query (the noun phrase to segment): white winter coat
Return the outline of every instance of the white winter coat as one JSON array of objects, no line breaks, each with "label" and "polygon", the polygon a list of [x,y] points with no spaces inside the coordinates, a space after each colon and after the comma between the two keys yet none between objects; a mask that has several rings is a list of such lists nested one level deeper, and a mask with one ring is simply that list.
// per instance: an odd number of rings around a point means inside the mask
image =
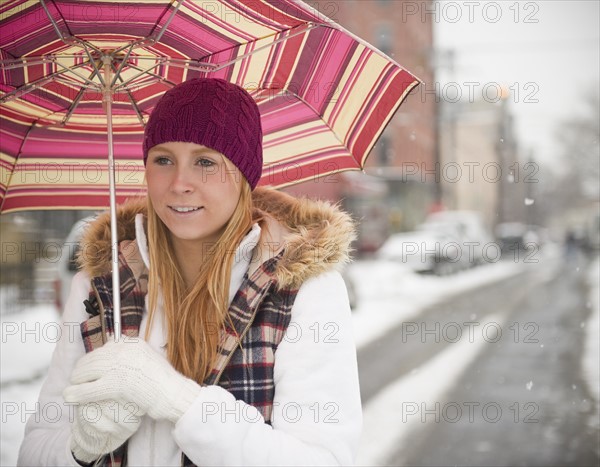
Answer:
[{"label": "white winter coat", "polygon": [[[276,352],[274,369],[275,391],[271,426],[256,418],[257,410],[242,401],[236,401],[228,391],[218,386],[205,386],[196,401],[176,424],[144,416],[140,428],[128,441],[128,466],[180,466],[182,451],[197,465],[349,465],[354,463],[362,425],[362,417],[355,346],[349,305],[344,282],[334,266],[310,265],[306,271],[298,268],[296,261],[281,272],[282,276],[301,276],[302,282],[292,309],[291,323]],[[41,389],[38,412],[28,419],[18,461],[18,465],[78,465],[70,452],[70,432],[74,409],[66,405],[62,397],[75,364],[85,351],[78,325],[89,317],[82,303],[89,297],[90,274],[80,271],[73,280],[70,296],[65,306],[62,337],[55,349],[46,381]],[[331,218],[340,212],[326,204],[288,199],[278,194],[273,199],[277,206],[269,220],[268,234],[257,223],[238,247],[239,251],[252,250],[265,241],[298,245],[298,240],[307,241],[300,251],[315,244],[335,243],[338,235]],[[230,303],[248,270],[253,268],[250,255],[237,253],[231,276]],[[276,219],[295,209],[293,216],[319,227],[293,234]],[[165,332],[161,319],[155,319],[148,342],[164,356]],[[137,245],[148,268],[148,255],[142,217],[139,213],[135,219]],[[271,201],[270,191],[263,190],[259,196]],[[139,334],[144,336],[147,323],[144,316]],[[160,297],[157,317],[162,315]],[[308,251],[316,257],[318,252]]]}]

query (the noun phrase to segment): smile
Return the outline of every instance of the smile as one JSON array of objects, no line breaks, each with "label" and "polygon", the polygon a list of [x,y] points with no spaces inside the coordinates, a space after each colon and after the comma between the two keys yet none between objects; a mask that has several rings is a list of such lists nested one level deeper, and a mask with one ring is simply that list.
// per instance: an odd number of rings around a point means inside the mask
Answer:
[{"label": "smile", "polygon": [[176,211],[174,212],[182,213],[193,212],[202,209],[202,207],[183,207],[169,206],[170,209]]}]

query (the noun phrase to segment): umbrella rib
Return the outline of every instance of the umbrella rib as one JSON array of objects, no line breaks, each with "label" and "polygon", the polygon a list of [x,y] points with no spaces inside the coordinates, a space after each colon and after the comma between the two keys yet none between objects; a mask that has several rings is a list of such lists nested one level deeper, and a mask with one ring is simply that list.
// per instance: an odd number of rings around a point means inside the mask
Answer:
[{"label": "umbrella rib", "polygon": [[5,103],[10,102],[16,98],[21,97],[35,90],[44,85],[48,82],[53,80],[60,72],[53,73],[53,75],[41,78],[33,82],[21,86],[6,94],[0,98],[0,103],[4,104]]},{"label": "umbrella rib", "polygon": [[113,90],[113,91],[117,91],[118,89],[126,87],[129,83],[133,81],[140,76],[147,74],[150,71],[162,64],[162,62],[159,62],[144,70],[141,70],[140,72],[129,79],[116,86]]},{"label": "umbrella rib", "polygon": [[[176,0],[177,4],[170,16],[163,27],[161,29],[156,36],[153,37],[152,35],[154,31],[148,36],[137,40],[114,51],[115,54],[120,52],[129,47],[131,51],[135,48],[147,45],[151,45],[157,42],[159,42],[165,32],[177,13],[184,0]],[[162,15],[157,21],[155,28],[159,25],[158,24],[162,18]],[[174,2],[169,5],[172,6]]]},{"label": "umbrella rib", "polygon": [[52,81],[69,71],[69,68],[64,70],[55,72],[50,75],[40,78],[32,82],[25,84],[6,94],[0,98],[0,103],[4,103],[9,102],[18,97],[22,97],[22,96],[39,88],[47,83],[47,82]]},{"label": "umbrella rib", "polygon": [[[85,43],[84,45],[84,49],[86,53],[87,54],[91,64],[94,69],[99,80],[101,85],[99,88],[104,89],[106,84],[102,75],[95,61],[92,57]],[[103,58],[106,55],[102,54]]]},{"label": "umbrella rib", "polygon": [[[150,71],[159,66],[164,64],[172,66],[183,67],[189,66],[189,63],[182,63],[174,62],[165,59],[159,58],[158,62],[147,68],[145,70],[134,66],[134,68],[140,70],[140,72],[127,80],[116,86],[113,90],[116,91],[121,88],[126,88],[128,84],[132,82],[139,77],[143,75],[148,75]],[[162,81],[168,81],[158,75],[152,74]],[[206,71],[211,71],[215,68],[212,66]],[[170,85],[174,83],[169,82]],[[187,61],[181,61],[184,62],[189,62]]]},{"label": "umbrella rib", "polygon": [[[64,65],[57,61],[53,62],[65,69],[65,72],[69,72],[73,74],[81,79],[93,87],[97,89],[102,89],[102,87],[92,81],[91,81],[84,76],[79,74],[74,71],[75,68],[79,68],[86,65],[87,61],[79,65],[76,65],[72,67],[68,67]],[[98,70],[90,56],[91,64],[98,73]]]},{"label": "umbrella rib", "polygon": [[[124,88],[126,92],[136,114],[143,128],[144,126],[145,128],[145,123],[141,112],[133,96],[128,88]],[[119,80],[123,81],[123,79],[119,74],[118,78]]]},{"label": "umbrella rib", "polygon": [[[58,27],[57,23],[55,22],[50,13],[46,4],[45,0],[40,0],[40,2],[47,16],[59,38],[64,42],[66,42],[66,38],[65,37]],[[64,22],[64,17],[63,20]],[[66,21],[65,24],[66,26]]]},{"label": "umbrella rib", "polygon": [[23,148],[37,120],[36,119],[29,127],[17,152],[15,158],[15,162],[13,165],[13,169],[11,172],[6,184],[6,191],[1,201],[0,206],[0,212],[4,211],[4,205],[6,201],[7,197],[6,195],[11,185],[11,181],[15,173],[15,169],[17,162],[19,153],[20,155]]},{"label": "umbrella rib", "polygon": [[[88,49],[88,46],[101,55],[102,51],[89,42],[82,40],[71,34],[69,37],[65,37],[58,25],[50,13],[44,0],[39,0],[48,18],[61,41],[68,45],[77,45],[84,49],[96,73],[103,88],[105,84],[104,81]],[[69,32],[71,32],[63,16],[63,21]],[[57,62],[56,63],[64,67],[64,66]]]},{"label": "umbrella rib", "polygon": [[[260,47],[252,51],[237,57],[234,59],[224,63],[217,65],[212,71],[218,71],[229,66],[238,62],[263,50],[274,46],[281,42],[286,41],[294,37],[307,32],[318,27],[328,25],[323,25],[315,23],[305,23],[307,27],[289,34],[274,41],[270,43]],[[295,28],[285,30],[285,32],[288,32]]]},{"label": "umbrella rib", "polygon": [[[78,45],[81,47],[86,48],[85,46],[86,42],[72,35],[69,27],[66,21],[58,9],[57,10],[63,20],[68,31],[70,36],[66,37],[59,28],[58,25],[50,13],[47,7],[45,0],[39,0],[47,16],[59,38],[66,44],[71,45]],[[90,43],[87,43],[90,47],[94,49],[96,52],[101,53],[101,51]]]},{"label": "umbrella rib", "polygon": [[55,81],[60,82],[68,86],[72,86],[75,84],[81,87],[82,88],[89,89],[98,90],[97,86],[93,86],[83,83],[76,82],[72,80],[69,80],[61,76],[55,78]]},{"label": "umbrella rib", "polygon": [[163,35],[174,18],[180,7],[183,3],[183,0],[179,0],[171,15],[166,22],[159,32],[156,37],[150,39],[154,42],[159,42]]},{"label": "umbrella rib", "polygon": [[[60,125],[66,125],[70,119],[72,115],[78,106],[82,98],[85,91],[85,87],[82,87],[73,101],[67,113],[63,119]],[[93,79],[96,74],[96,71],[93,71],[90,75],[90,80]]]},{"label": "umbrella rib", "polygon": [[0,60],[0,68],[4,70],[8,70],[18,68],[23,68],[27,66],[40,65],[52,60],[45,57],[40,58],[36,57],[31,59],[27,58],[19,58],[7,60]]},{"label": "umbrella rib", "polygon": [[141,71],[145,73],[150,76],[157,78],[158,80],[166,83],[172,86],[175,86],[175,83],[155,73],[153,73],[148,71],[146,72],[140,67],[129,62],[128,66],[136,70]]},{"label": "umbrella rib", "polygon": [[[208,63],[204,63],[196,60],[163,59],[160,63],[172,66],[182,68],[189,68],[194,69],[199,71],[212,72],[216,71],[218,69],[218,65]],[[196,64],[192,63],[194,62],[199,62]]]},{"label": "umbrella rib", "polygon": [[[120,74],[133,49],[133,45],[132,45],[127,52],[126,56],[122,59],[120,63],[118,68],[115,71],[115,75],[112,80],[110,84],[110,87],[112,90],[118,78],[119,79],[120,78]],[[114,52],[110,55],[114,58],[116,57],[116,52]]]}]

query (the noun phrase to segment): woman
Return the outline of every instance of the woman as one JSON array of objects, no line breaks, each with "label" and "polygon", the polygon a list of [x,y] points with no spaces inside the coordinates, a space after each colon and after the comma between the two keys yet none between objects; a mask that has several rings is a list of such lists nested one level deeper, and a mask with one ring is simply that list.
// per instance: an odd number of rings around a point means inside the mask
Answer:
[{"label": "woman", "polygon": [[[328,204],[295,199],[271,189],[255,189],[262,171],[262,133],[258,108],[244,89],[220,79],[193,79],[174,87],[159,100],[145,129],[144,150],[148,197],[122,205],[119,215],[122,332],[129,337],[113,340],[111,266],[108,216],[102,216],[89,227],[82,242],[81,271],[75,276],[64,314],[65,327],[40,396],[38,412],[29,419],[19,458],[20,465],[297,465],[352,464],[361,429],[361,410],[355,351],[346,289],[336,267],[345,262],[354,233],[349,217]],[[58,416],[48,417],[49,407],[60,407]],[[81,333],[72,333],[73,323],[80,323]]]}]

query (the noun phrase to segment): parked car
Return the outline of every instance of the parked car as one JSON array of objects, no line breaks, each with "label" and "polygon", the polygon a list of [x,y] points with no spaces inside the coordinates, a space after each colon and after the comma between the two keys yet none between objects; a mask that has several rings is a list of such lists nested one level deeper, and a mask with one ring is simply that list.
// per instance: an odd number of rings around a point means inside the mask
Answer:
[{"label": "parked car", "polygon": [[463,255],[461,253],[460,238],[445,230],[431,229],[420,229],[415,231],[400,233],[390,236],[377,253],[379,258],[394,261],[399,261],[406,265],[414,271],[420,273],[433,273],[437,275],[447,275],[462,269],[466,267]]},{"label": "parked car", "polygon": [[495,243],[492,235],[485,226],[479,213],[475,211],[440,211],[429,215],[419,229],[424,230],[438,232],[446,232],[457,237],[460,245],[460,250],[462,261],[471,267],[486,262],[493,262],[498,260],[500,255],[500,249],[497,243]]},{"label": "parked car", "polygon": [[526,243],[528,230],[524,224],[516,222],[509,223],[502,223],[497,225],[495,229],[495,234],[503,257],[504,256],[510,257],[525,251],[527,247]]}]

